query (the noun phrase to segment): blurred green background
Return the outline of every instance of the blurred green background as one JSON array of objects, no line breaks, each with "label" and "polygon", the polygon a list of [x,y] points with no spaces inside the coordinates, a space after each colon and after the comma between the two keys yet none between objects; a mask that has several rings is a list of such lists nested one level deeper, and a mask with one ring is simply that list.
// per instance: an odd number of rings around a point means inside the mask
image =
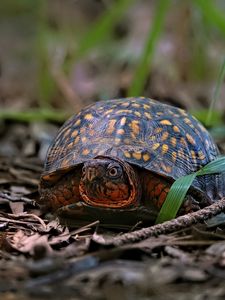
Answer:
[{"label": "blurred green background", "polygon": [[[138,1],[128,0],[85,0],[81,1],[71,0],[18,0],[1,0],[0,7],[0,117],[32,121],[42,119],[63,120],[73,112],[79,111],[83,106],[98,100],[120,97],[141,95],[165,101],[188,109],[205,123],[210,105],[212,114],[211,125],[216,126],[223,124],[225,105],[225,89],[223,80],[218,84],[225,53],[225,2],[221,0],[142,0]],[[212,106],[216,85],[219,85],[216,104]]]}]

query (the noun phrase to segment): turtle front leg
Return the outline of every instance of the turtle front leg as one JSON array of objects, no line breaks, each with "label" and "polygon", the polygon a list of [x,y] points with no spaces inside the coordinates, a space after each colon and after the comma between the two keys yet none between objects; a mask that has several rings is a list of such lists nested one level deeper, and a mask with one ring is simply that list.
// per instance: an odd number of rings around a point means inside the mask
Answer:
[{"label": "turtle front leg", "polygon": [[49,210],[55,211],[60,208],[80,201],[81,199],[79,190],[79,186],[81,174],[81,169],[76,169],[62,175],[60,179],[54,184],[50,185],[41,182],[40,187],[40,198],[38,202],[40,205],[46,209],[51,209]]}]

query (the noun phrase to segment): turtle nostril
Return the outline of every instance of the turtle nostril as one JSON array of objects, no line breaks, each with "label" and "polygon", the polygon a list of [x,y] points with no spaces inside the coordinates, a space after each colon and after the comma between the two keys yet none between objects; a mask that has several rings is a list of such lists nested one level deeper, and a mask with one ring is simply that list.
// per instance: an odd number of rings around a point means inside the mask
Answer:
[{"label": "turtle nostril", "polygon": [[86,167],[84,165],[82,168],[82,177],[84,177],[86,173]]},{"label": "turtle nostril", "polygon": [[86,176],[87,180],[91,181],[97,176],[97,172],[95,168],[89,167],[90,168],[86,168]]}]

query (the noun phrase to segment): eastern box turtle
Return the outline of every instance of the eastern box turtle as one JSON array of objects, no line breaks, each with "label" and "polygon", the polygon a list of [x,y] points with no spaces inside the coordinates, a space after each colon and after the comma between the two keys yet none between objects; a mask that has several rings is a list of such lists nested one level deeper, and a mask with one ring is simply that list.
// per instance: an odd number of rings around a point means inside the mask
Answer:
[{"label": "eastern box turtle", "polygon": [[[140,221],[147,225],[153,223],[165,199],[173,181],[182,176],[194,172],[216,158],[219,154],[217,147],[206,129],[193,117],[184,110],[143,97],[101,101],[89,106],[76,115],[72,116],[62,127],[49,149],[40,183],[40,203],[55,211],[62,220],[68,224],[77,225],[97,220],[104,224],[111,226],[125,227],[134,225]],[[209,204],[222,196],[224,184],[224,175],[215,174],[197,177],[189,191],[178,214],[182,214],[196,210]]]}]

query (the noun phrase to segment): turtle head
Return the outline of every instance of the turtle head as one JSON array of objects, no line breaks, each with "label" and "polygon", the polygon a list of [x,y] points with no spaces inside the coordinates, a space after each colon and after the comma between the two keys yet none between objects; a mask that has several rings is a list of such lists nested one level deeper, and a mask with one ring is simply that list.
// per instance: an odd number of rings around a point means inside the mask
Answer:
[{"label": "turtle head", "polygon": [[98,156],[96,158],[86,161],[83,166],[81,179],[79,188],[81,196],[86,203],[93,206],[112,208],[121,208],[137,206],[139,204],[141,195],[141,186],[137,175],[133,167],[124,161],[114,157]]}]

